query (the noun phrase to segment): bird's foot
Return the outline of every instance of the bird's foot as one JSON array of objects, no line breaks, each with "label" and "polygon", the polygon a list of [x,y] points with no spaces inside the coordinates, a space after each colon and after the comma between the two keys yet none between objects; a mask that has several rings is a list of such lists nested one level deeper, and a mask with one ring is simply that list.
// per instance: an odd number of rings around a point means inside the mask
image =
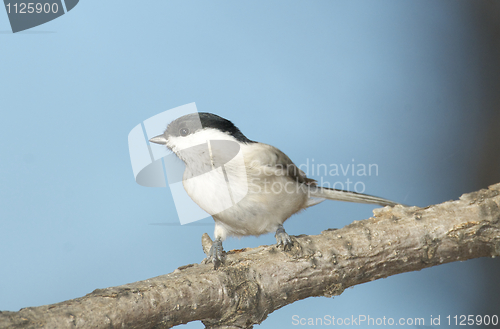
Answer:
[{"label": "bird's foot", "polygon": [[293,245],[293,242],[289,235],[284,231],[283,225],[280,224],[277,229],[276,232],[275,236],[277,241],[277,246],[283,246],[283,250],[286,251],[286,250],[290,250]]},{"label": "bird's foot", "polygon": [[205,263],[210,263],[211,261],[214,265],[214,269],[216,270],[220,265],[224,263],[225,257],[225,253],[223,249],[222,242],[223,241],[219,238],[218,238],[214,240],[205,260]]}]

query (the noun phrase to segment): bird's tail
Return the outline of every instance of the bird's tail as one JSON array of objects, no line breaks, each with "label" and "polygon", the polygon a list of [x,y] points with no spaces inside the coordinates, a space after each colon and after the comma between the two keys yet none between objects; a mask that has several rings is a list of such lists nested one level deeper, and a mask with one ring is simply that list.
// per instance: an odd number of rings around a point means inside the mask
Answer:
[{"label": "bird's tail", "polygon": [[394,206],[400,203],[395,202],[382,198],[365,194],[342,190],[316,186],[309,186],[310,197],[342,201],[350,202],[371,204],[375,204],[383,206]]}]

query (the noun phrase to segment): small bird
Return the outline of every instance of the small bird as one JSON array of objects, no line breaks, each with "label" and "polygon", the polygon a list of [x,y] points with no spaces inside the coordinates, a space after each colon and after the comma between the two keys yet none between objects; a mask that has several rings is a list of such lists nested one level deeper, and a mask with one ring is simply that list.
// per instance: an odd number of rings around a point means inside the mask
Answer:
[{"label": "small bird", "polygon": [[[193,113],[178,118],[169,124],[163,134],[151,138],[150,142],[164,145],[185,163],[186,167],[183,176],[183,185],[188,195],[204,210],[212,216],[215,222],[214,239],[206,260],[212,262],[216,270],[224,261],[222,242],[228,236],[257,236],[274,231],[278,246],[282,246],[284,250],[291,249],[293,241],[283,228],[283,223],[295,213],[328,199],[342,201],[392,206],[399,204],[379,197],[348,191],[317,186],[316,180],[310,178],[292,162],[288,156],[274,146],[250,140],[230,121],[212,113]],[[215,169],[219,169],[219,175],[211,174]]]}]

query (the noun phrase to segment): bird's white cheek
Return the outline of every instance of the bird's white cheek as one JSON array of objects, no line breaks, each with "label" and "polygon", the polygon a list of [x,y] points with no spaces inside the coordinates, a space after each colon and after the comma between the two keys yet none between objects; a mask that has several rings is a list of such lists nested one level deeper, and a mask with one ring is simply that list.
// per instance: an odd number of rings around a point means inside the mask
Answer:
[{"label": "bird's white cheek", "polygon": [[186,148],[187,146],[185,142],[182,138],[170,136],[168,139],[167,144],[168,147],[175,153]]},{"label": "bird's white cheek", "polygon": [[207,144],[208,141],[213,140],[225,140],[236,141],[233,137],[216,129],[203,129],[198,131],[187,136],[170,136],[166,144],[173,150],[181,151],[188,148],[202,144]]}]

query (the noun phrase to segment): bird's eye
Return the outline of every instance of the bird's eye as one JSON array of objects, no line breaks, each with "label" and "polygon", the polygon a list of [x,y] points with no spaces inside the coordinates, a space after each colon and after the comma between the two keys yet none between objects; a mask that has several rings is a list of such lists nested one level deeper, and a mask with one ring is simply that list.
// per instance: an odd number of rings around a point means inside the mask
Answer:
[{"label": "bird's eye", "polygon": [[187,136],[189,133],[189,129],[187,128],[181,128],[179,132],[181,136]]}]

